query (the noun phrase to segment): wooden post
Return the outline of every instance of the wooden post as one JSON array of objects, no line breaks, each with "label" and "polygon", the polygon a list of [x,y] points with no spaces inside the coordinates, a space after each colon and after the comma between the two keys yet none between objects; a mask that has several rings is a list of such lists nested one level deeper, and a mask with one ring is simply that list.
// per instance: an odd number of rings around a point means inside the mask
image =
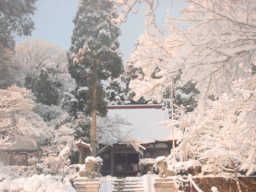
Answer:
[{"label": "wooden post", "polygon": [[24,159],[25,163],[24,161],[25,166],[29,166],[28,157],[28,153],[26,152],[25,157],[25,161]]},{"label": "wooden post", "polygon": [[93,89],[93,95],[92,112],[92,117],[91,134],[91,146],[92,150],[91,152],[91,156],[96,157],[96,119],[97,107],[96,103],[97,97],[97,65],[95,62],[94,67],[94,80],[93,84],[94,82]]},{"label": "wooden post", "polygon": [[[172,122],[173,120],[174,116],[173,112],[174,114],[173,100],[173,81],[171,78],[171,98],[172,112]],[[174,138],[175,140],[174,133],[175,135],[174,130],[174,126],[172,126],[172,133],[173,147],[173,154],[175,157],[175,141]]]},{"label": "wooden post", "polygon": [[115,175],[114,174],[114,158],[113,149],[111,149],[111,176]]},{"label": "wooden post", "polygon": [[84,163],[84,148],[81,146],[77,147],[79,148],[79,163],[82,164]]}]

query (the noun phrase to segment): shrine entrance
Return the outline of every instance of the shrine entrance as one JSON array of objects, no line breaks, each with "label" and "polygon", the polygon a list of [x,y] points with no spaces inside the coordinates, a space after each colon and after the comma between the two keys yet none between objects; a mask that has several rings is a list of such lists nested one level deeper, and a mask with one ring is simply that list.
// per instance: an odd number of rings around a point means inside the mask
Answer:
[{"label": "shrine entrance", "polygon": [[114,156],[114,166],[115,164],[114,171],[114,175],[119,176],[136,176],[139,171],[139,165],[138,167],[139,159],[139,154],[137,153],[115,153]]}]

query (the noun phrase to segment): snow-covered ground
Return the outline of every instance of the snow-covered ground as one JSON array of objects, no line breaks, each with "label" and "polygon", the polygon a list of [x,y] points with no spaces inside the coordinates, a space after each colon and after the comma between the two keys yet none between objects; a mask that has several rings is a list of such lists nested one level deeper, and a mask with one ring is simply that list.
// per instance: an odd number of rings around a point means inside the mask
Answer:
[{"label": "snow-covered ground", "polygon": [[72,186],[69,180],[64,178],[63,182],[56,180],[50,175],[45,175],[41,174],[43,175],[34,175],[31,177],[23,177],[12,180],[10,179],[5,179],[1,182],[0,183],[0,191],[15,191],[34,192],[76,192],[76,191]]},{"label": "snow-covered ground", "polygon": [[[58,175],[54,176],[49,174],[48,175],[40,174],[42,175],[33,174],[35,175],[30,175],[20,169],[23,169],[29,170],[29,174],[33,172],[32,167],[18,167],[9,167],[5,166],[0,163],[0,192],[5,191],[11,192],[11,191],[34,192],[76,192],[70,181],[78,176],[78,172],[67,175],[65,177]],[[100,183],[100,187],[99,192],[109,192],[114,191],[114,183],[118,183],[116,182],[119,181],[125,180],[133,183],[140,182],[144,191],[147,192],[155,192],[154,185],[155,179],[159,179],[159,176],[155,174],[148,174],[138,177],[128,177],[124,179],[108,176],[99,178]],[[200,174],[192,177],[192,175],[184,176],[178,175],[171,177],[166,177],[169,179],[173,179],[176,185],[177,190],[183,186],[189,187],[193,185],[197,190],[198,192],[202,192],[195,182],[197,180],[203,181],[212,178],[219,179],[224,178],[225,181],[229,179],[234,180],[234,174],[222,172],[216,175],[216,173],[204,175]],[[177,165],[168,168],[176,172],[182,170],[182,171],[187,170],[192,167],[196,167],[200,166],[197,161],[188,161],[182,163],[180,162],[175,164]],[[218,191],[216,187],[211,185],[207,186],[214,192]],[[163,157],[159,157],[156,161],[161,160],[167,160]],[[216,181],[214,185],[220,187]],[[238,174],[239,177],[245,177],[245,176]]]}]

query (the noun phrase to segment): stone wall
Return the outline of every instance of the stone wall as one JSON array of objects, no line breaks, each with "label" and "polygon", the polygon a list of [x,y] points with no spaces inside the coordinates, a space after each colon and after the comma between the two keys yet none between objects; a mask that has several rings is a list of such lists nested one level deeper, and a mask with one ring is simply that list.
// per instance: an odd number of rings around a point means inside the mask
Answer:
[{"label": "stone wall", "polygon": [[[193,178],[193,179],[201,190],[205,192],[211,192],[211,187],[213,186],[217,187],[219,192],[238,192],[237,187],[234,179],[230,179],[221,177],[203,177],[201,178]],[[242,192],[256,192],[256,177],[240,177],[239,180],[241,181],[240,183],[242,190]],[[193,192],[197,192],[198,191],[194,189],[194,187],[193,186]],[[188,188],[186,191],[190,191]]]}]

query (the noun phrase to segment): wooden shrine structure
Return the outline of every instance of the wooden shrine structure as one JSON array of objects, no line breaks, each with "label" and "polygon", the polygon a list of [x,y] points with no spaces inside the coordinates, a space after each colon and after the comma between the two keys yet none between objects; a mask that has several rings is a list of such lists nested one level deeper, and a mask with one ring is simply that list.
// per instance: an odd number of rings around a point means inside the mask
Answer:
[{"label": "wooden shrine structure", "polygon": [[40,152],[36,144],[33,140],[27,139],[15,139],[13,138],[8,141],[9,142],[11,143],[6,146],[2,146],[0,149],[0,160],[4,165],[17,166],[29,166],[29,164],[28,159],[31,157],[39,158]]},{"label": "wooden shrine structure", "polygon": [[[110,146],[106,146],[99,143],[99,150],[104,149],[98,154],[103,160],[103,166],[101,169],[101,175],[124,176],[134,176],[138,173],[146,173],[148,168],[143,166],[144,165],[139,165],[139,160],[145,158],[156,158],[160,156],[168,156],[173,146],[173,142],[171,138],[171,129],[167,129],[164,125],[154,127],[152,124],[157,123],[168,119],[168,115],[166,111],[162,110],[164,106],[157,104],[151,105],[116,105],[108,106],[109,114],[114,115],[113,111],[122,117],[129,117],[128,122],[131,121],[135,128],[135,130],[132,137],[144,141],[141,145],[146,149],[144,150],[141,149],[139,153],[130,145],[122,143],[117,143]],[[90,146],[87,144],[81,142],[75,143],[79,149],[79,163],[83,163],[86,156],[90,154]]]}]

